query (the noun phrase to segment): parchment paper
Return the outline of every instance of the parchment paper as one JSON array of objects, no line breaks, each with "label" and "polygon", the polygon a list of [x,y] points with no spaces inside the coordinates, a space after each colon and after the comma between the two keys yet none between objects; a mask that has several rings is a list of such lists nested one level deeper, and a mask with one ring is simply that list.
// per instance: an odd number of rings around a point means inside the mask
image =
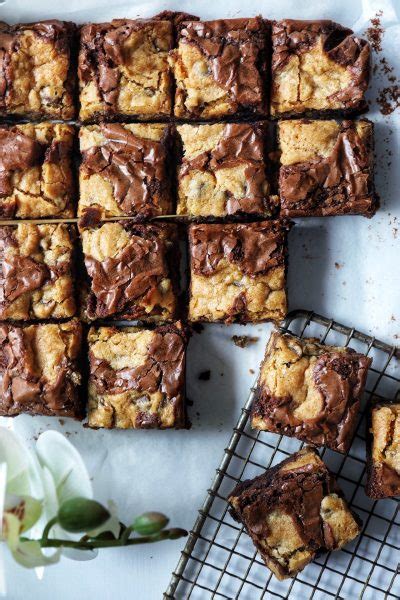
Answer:
[{"label": "parchment paper", "polygon": [[[377,187],[381,196],[382,208],[371,221],[362,217],[346,217],[298,220],[289,238],[289,308],[309,308],[391,343],[398,343],[400,332],[399,221],[400,217],[399,110],[388,116],[381,115],[376,102],[377,92],[388,84],[378,61],[384,56],[400,78],[400,3],[395,0],[321,0],[317,3],[292,0],[209,2],[198,0],[175,2],[148,2],[97,0],[33,0],[7,0],[0,4],[0,20],[15,22],[52,18],[69,19],[77,22],[109,20],[118,17],[147,17],[166,9],[180,10],[199,15],[204,19],[258,15],[270,18],[333,19],[363,34],[378,11],[382,11],[380,19],[385,31],[382,42],[383,52],[372,54],[377,67],[368,96],[371,103],[370,117],[376,124]],[[210,325],[190,340],[188,355],[188,396],[194,403],[188,410],[194,426],[188,431],[91,431],[67,419],[62,426],[58,419],[21,416],[11,420],[2,419],[32,443],[40,432],[50,428],[59,430],[68,436],[82,454],[92,476],[96,495],[101,500],[113,499],[119,505],[122,518],[127,518],[145,510],[160,510],[170,515],[172,524],[190,529],[253,381],[258,368],[271,327],[267,325],[249,326],[227,326]],[[46,569],[42,580],[38,581],[35,573],[21,569],[10,560],[6,560],[8,597],[14,600],[38,599],[105,600],[146,600],[161,599],[185,541],[178,541],[102,552],[93,562],[78,563],[65,559],[59,564]],[[258,342],[244,349],[236,347],[230,338],[233,334],[257,336]],[[211,369],[210,381],[198,381],[198,373]]]}]

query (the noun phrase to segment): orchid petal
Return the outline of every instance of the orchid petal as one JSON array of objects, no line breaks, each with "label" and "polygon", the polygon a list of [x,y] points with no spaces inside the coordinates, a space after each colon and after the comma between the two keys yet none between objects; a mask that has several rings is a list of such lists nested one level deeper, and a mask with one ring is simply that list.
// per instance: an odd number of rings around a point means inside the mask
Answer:
[{"label": "orchid petal", "polygon": [[88,550],[83,550],[75,548],[62,548],[62,555],[69,559],[77,561],[88,561],[93,559],[97,557],[98,553],[98,549]]},{"label": "orchid petal", "polygon": [[0,463],[7,463],[7,492],[12,494],[21,495],[28,495],[40,499],[43,497],[43,489],[40,466],[36,457],[14,432],[4,427],[0,427]]},{"label": "orchid petal", "polygon": [[17,496],[8,494],[6,498],[4,510],[6,514],[10,513],[17,517],[20,523],[20,532],[25,532],[32,528],[35,523],[39,520],[42,512],[42,503],[38,500],[29,496]]},{"label": "orchid petal", "polygon": [[6,493],[7,475],[7,463],[1,463],[0,466],[0,540],[2,536],[3,520],[3,516],[5,500]]},{"label": "orchid petal", "polygon": [[92,498],[93,494],[92,487],[88,473],[83,461],[79,453],[71,443],[61,434],[55,431],[47,431],[39,436],[36,446],[38,457],[42,466],[47,468],[51,474],[56,486],[58,501],[60,505],[67,500],[76,497],[81,497]]},{"label": "orchid petal", "polygon": [[61,554],[61,550],[57,550],[50,555],[45,555],[42,550],[40,543],[35,540],[20,541],[21,524],[18,518],[14,514],[6,513],[4,517],[7,543],[15,561],[27,568],[33,568],[55,563],[59,561]]}]

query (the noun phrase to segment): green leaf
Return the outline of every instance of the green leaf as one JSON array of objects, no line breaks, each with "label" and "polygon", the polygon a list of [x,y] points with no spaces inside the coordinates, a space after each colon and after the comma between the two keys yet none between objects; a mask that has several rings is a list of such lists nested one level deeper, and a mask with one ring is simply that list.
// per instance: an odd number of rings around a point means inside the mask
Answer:
[{"label": "green leaf", "polygon": [[67,531],[75,533],[91,531],[98,528],[110,518],[110,514],[108,510],[98,502],[87,498],[77,497],[66,501],[61,505],[57,516],[59,525]]},{"label": "green leaf", "polygon": [[157,533],[166,527],[168,523],[169,519],[163,514],[158,512],[147,512],[137,517],[132,524],[132,528],[140,535],[151,535]]}]

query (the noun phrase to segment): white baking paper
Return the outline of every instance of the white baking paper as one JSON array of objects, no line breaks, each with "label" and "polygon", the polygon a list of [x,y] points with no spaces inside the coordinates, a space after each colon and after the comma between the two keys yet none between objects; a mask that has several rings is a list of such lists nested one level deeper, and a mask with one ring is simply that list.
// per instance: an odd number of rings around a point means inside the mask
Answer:
[{"label": "white baking paper", "polygon": [[[62,426],[58,419],[21,416],[11,420],[2,419],[31,442],[42,430],[55,429],[65,433],[81,452],[93,479],[96,498],[103,500],[113,499],[119,506],[122,517],[126,519],[145,510],[160,510],[170,516],[172,524],[190,529],[192,525],[254,379],[271,327],[265,324],[251,327],[208,325],[202,334],[192,336],[188,352],[188,396],[194,403],[188,410],[193,425],[190,431],[91,431],[67,419]],[[399,110],[388,116],[380,115],[376,101],[378,90],[388,84],[377,69],[368,97],[371,103],[370,117],[376,125],[377,186],[382,202],[381,209],[372,220],[361,217],[345,217],[298,220],[289,240],[289,307],[311,309],[391,343],[398,343],[400,332],[399,225],[400,221]],[[400,78],[400,2],[387,0],[321,0],[317,2],[301,2],[294,0],[204,2],[200,0],[176,2],[148,2],[97,0],[6,0],[0,3],[0,21],[23,22],[47,18],[69,19],[77,22],[109,20],[118,17],[147,17],[166,9],[179,10],[199,15],[202,19],[262,15],[267,18],[333,19],[363,34],[378,11],[382,11],[380,19],[385,31],[383,38],[383,53],[373,55],[376,64],[384,55]],[[80,563],[64,559],[60,564],[46,568],[40,581],[34,572],[24,570],[6,558],[7,597],[13,600],[85,600],[92,598],[103,600],[160,600],[184,545],[184,539],[147,546],[101,551],[95,561]],[[233,334],[245,334],[259,337],[259,342],[244,349],[236,347],[230,339]],[[211,369],[210,381],[198,381],[198,373]],[[253,600],[243,594],[240,600]]]}]

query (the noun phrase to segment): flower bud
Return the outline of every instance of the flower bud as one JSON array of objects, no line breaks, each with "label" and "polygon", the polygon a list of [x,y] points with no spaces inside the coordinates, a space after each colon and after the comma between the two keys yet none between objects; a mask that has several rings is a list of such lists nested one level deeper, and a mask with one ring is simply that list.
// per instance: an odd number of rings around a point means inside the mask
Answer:
[{"label": "flower bud", "polygon": [[90,531],[104,524],[110,517],[108,510],[99,503],[93,500],[81,497],[77,497],[66,501],[61,505],[57,516],[59,525],[67,531],[75,533]]},{"label": "flower bud", "polygon": [[134,521],[132,526],[135,531],[141,535],[151,535],[155,534],[164,529],[167,524],[169,520],[166,516],[161,513],[157,512],[147,512],[137,517]]},{"label": "flower bud", "polygon": [[183,529],[179,528],[171,528],[169,531],[169,539],[173,540],[176,539],[180,538],[187,535],[187,531]]}]

